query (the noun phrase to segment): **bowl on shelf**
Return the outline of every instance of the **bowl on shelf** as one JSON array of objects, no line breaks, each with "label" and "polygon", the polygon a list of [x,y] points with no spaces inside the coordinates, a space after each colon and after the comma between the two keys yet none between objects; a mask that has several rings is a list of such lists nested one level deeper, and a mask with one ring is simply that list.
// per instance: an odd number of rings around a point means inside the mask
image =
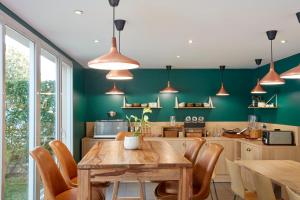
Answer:
[{"label": "bowl on shelf", "polygon": [[141,107],[141,104],[139,103],[133,103],[132,106],[135,107]]},{"label": "bowl on shelf", "polygon": [[180,108],[184,108],[186,105],[186,103],[184,102],[182,102],[178,104],[179,109]]},{"label": "bowl on shelf", "polygon": [[142,106],[140,107],[146,108],[144,107],[148,107],[148,103],[144,103],[140,105]]},{"label": "bowl on shelf", "polygon": [[189,107],[194,107],[196,105],[193,103],[187,103],[186,106]]},{"label": "bowl on shelf", "polygon": [[210,107],[211,107],[209,103],[203,103],[203,107],[207,107],[205,108]]},{"label": "bowl on shelf", "polygon": [[132,107],[132,104],[127,103],[126,102],[125,107]]},{"label": "bowl on shelf", "polygon": [[157,108],[158,106],[157,102],[149,102],[149,107],[152,108]]},{"label": "bowl on shelf", "polygon": [[203,103],[195,103],[195,107],[204,107]]}]

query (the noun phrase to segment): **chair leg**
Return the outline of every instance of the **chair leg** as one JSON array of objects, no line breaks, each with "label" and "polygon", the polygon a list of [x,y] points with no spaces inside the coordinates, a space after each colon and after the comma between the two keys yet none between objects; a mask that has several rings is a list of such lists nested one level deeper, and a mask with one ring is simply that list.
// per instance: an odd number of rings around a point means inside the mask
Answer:
[{"label": "chair leg", "polygon": [[215,200],[213,199],[213,195],[210,188],[210,195],[212,200]]},{"label": "chair leg", "polygon": [[114,183],[112,195],[112,200],[117,200],[119,187],[120,182],[119,181],[115,181]]},{"label": "chair leg", "polygon": [[233,200],[236,200],[237,195],[235,193],[234,196]]},{"label": "chair leg", "polygon": [[140,188],[140,199],[142,200],[146,200],[145,193],[145,183],[143,182],[139,182]]},{"label": "chair leg", "polygon": [[215,184],[215,182],[216,181],[212,180],[215,193],[216,197],[217,200],[218,200],[218,196]]}]

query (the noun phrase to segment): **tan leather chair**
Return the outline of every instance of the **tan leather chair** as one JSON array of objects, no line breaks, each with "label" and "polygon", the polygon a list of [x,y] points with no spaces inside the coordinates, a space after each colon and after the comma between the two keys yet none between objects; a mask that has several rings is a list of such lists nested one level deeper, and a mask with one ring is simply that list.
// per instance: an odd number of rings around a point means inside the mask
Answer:
[{"label": "tan leather chair", "polygon": [[194,164],[197,158],[199,152],[201,148],[206,141],[204,138],[193,138],[194,142],[190,145],[187,148],[185,152],[184,157]]},{"label": "tan leather chair", "polygon": [[[41,147],[37,147],[32,151],[31,150],[30,154],[35,161],[44,186],[45,194],[45,199],[50,200],[77,200],[77,188],[70,187],[66,182],[64,179],[57,166],[50,154],[47,150]],[[93,191],[92,198],[94,200],[103,200],[105,196],[101,193],[96,192],[94,193]]]},{"label": "tan leather chair", "polygon": [[116,136],[115,140],[117,141],[121,141],[125,139],[125,136],[132,136],[132,133],[130,132],[120,131],[122,132],[119,132]]},{"label": "tan leather chair", "polygon": [[231,188],[234,194],[234,200],[235,200],[237,196],[243,199],[248,200],[256,200],[256,194],[255,192],[247,191],[245,187],[242,179],[240,166],[238,166],[235,162],[231,161],[226,158],[226,161],[227,167],[231,181]]},{"label": "tan leather chair", "polygon": [[[192,200],[204,200],[209,196],[210,192],[210,185],[212,174],[218,159],[220,155],[223,150],[223,146],[216,144],[206,144],[205,148],[202,153],[200,153],[193,168],[193,193]],[[155,190],[155,195],[157,199],[166,200],[177,199],[177,192],[173,193],[174,191],[178,191],[178,182],[171,182],[176,184],[169,185],[171,184],[165,185],[167,184],[162,183],[157,186]]]},{"label": "tan leather chair", "polygon": [[[58,140],[54,140],[49,143],[49,145],[53,151],[59,162],[62,174],[66,182],[72,187],[76,187],[78,186],[77,173],[77,165],[71,153],[65,144]],[[99,187],[103,188],[109,186],[109,182],[104,182],[106,183],[93,183],[94,188],[95,187]]]},{"label": "tan leather chair", "polygon": [[293,191],[288,187],[286,187],[286,189],[288,196],[289,200],[300,200],[300,194],[298,194]]}]

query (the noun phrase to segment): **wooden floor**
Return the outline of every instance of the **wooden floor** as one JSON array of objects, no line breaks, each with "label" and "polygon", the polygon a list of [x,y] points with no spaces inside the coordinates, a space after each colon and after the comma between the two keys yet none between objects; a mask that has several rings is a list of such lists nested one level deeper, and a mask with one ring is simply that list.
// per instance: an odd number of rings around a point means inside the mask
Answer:
[{"label": "wooden floor", "polygon": [[[122,197],[131,196],[138,196],[138,184],[136,183],[121,183],[120,186],[119,196]],[[231,191],[230,187],[230,183],[216,183],[217,192],[218,194],[219,200],[232,200],[233,198],[233,194]],[[154,188],[155,190],[156,185],[155,183],[146,183],[146,200],[155,200],[154,194],[153,193]],[[112,185],[107,189],[106,194],[106,200],[111,200],[112,189]],[[211,190],[213,194],[213,199],[210,197],[206,199],[208,200],[217,200],[215,196],[214,191],[212,185],[211,186]]]}]

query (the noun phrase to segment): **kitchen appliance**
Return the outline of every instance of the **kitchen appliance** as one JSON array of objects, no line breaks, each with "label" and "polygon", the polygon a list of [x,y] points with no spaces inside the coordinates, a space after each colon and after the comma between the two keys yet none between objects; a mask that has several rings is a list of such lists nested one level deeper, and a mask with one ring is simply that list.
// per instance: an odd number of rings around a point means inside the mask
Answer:
[{"label": "kitchen appliance", "polygon": [[278,129],[273,130],[275,131],[263,131],[262,142],[266,145],[294,145],[294,135],[292,131],[282,131]]},{"label": "kitchen appliance", "polygon": [[95,122],[94,131],[94,138],[115,138],[119,131],[128,131],[128,122],[124,120],[118,119],[116,120],[103,120],[97,121]]},{"label": "kitchen appliance", "polygon": [[192,117],[188,116],[185,118],[184,127],[184,132],[186,137],[200,137],[204,136],[205,132],[205,126],[204,117],[200,116],[198,117],[194,116]]}]

